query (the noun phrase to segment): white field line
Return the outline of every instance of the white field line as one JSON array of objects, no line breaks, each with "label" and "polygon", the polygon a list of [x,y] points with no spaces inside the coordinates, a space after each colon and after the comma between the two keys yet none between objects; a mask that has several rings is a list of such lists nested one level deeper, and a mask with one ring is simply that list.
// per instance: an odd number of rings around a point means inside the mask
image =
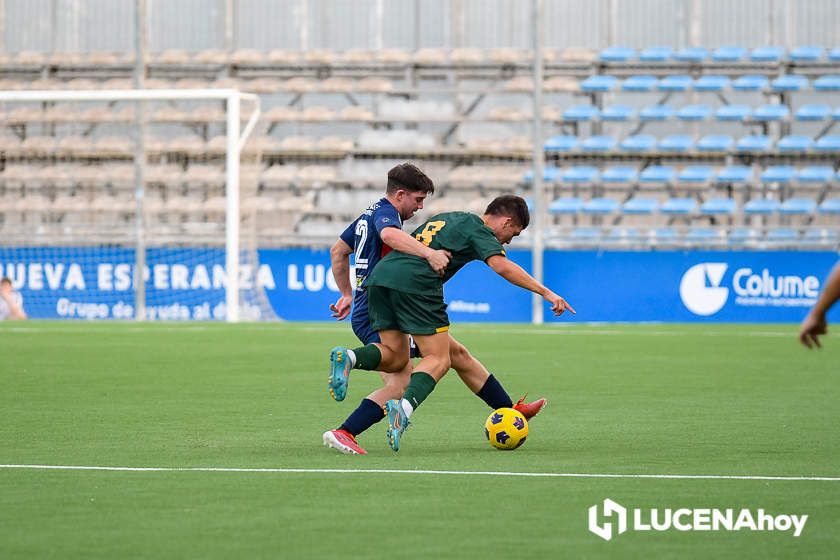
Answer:
[{"label": "white field line", "polygon": [[223,467],[138,467],[104,466],[52,465],[0,464],[0,469],[95,471],[138,472],[203,472],[248,473],[311,474],[393,474],[418,475],[487,476],[555,478],[632,479],[720,480],[779,481],[797,481],[840,482],[840,477],[808,476],[725,475],[659,474],[580,473],[527,472],[431,470],[389,469],[329,469],[307,468],[245,468]]}]

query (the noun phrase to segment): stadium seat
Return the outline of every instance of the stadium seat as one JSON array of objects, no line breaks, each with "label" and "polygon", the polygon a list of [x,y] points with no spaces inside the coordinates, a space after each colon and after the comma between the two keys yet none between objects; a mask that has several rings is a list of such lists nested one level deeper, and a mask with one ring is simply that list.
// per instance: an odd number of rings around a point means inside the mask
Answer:
[{"label": "stadium seat", "polygon": [[674,92],[684,92],[691,88],[694,79],[688,75],[670,75],[662,78],[658,83],[657,88],[659,91]]},{"label": "stadium seat", "polygon": [[720,92],[730,85],[730,80],[727,76],[717,75],[705,75],[696,79],[693,86],[695,91],[702,92]]},{"label": "stadium seat", "polygon": [[639,182],[643,184],[667,184],[671,182],[675,175],[675,170],[672,166],[652,165],[642,170],[639,176]]},{"label": "stadium seat", "polygon": [[590,166],[574,166],[567,169],[562,172],[560,181],[563,183],[593,183],[599,181],[599,171],[596,167]]},{"label": "stadium seat", "polygon": [[755,47],[750,53],[750,60],[753,62],[779,62],[785,53],[785,49],[783,47],[771,46]]},{"label": "stadium seat", "polygon": [[698,165],[691,165],[693,166],[688,166],[681,170],[677,177],[677,183],[696,185],[709,183],[713,177],[714,173],[712,166]]},{"label": "stadium seat", "polygon": [[572,135],[560,135],[551,137],[545,142],[544,146],[545,152],[568,152],[572,150],[577,146],[579,141],[577,137]]},{"label": "stadium seat", "polygon": [[795,113],[795,119],[799,121],[822,121],[828,118],[831,112],[830,106],[823,104],[806,104],[798,108]]},{"label": "stadium seat", "polygon": [[637,197],[624,202],[621,207],[621,213],[629,215],[650,215],[657,211],[660,203],[655,199],[651,198]]},{"label": "stadium seat", "polygon": [[751,167],[742,165],[730,165],[718,171],[715,178],[716,182],[725,184],[734,183],[748,183],[752,178],[753,172]]},{"label": "stadium seat", "polygon": [[669,105],[652,105],[644,108],[640,111],[639,116],[642,121],[663,121],[673,116],[675,110]]},{"label": "stadium seat", "polygon": [[832,112],[831,115],[831,119],[834,121],[840,121],[840,107],[836,107]]},{"label": "stadium seat", "polygon": [[601,111],[601,121],[616,121],[620,122],[627,121],[634,118],[637,112],[632,107],[624,105],[610,105]]},{"label": "stadium seat", "polygon": [[772,80],[771,84],[771,88],[773,92],[801,91],[807,89],[809,84],[808,80],[805,76],[799,75],[782,75]]},{"label": "stadium seat", "polygon": [[754,92],[763,91],[767,88],[769,81],[767,77],[762,75],[743,75],[733,81],[731,87],[736,91],[752,91]]},{"label": "stadium seat", "polygon": [[577,197],[563,197],[555,200],[549,204],[548,209],[549,213],[553,215],[576,214],[582,209],[583,203],[581,199]]},{"label": "stadium seat", "polygon": [[[560,174],[560,169],[554,166],[546,165],[543,169],[543,181],[547,183],[555,182],[559,178]],[[528,170],[524,175],[523,180],[527,183],[533,182],[533,170]]]},{"label": "stadium seat", "polygon": [[796,198],[790,198],[784,201],[779,208],[779,213],[783,215],[795,215],[810,216],[815,212],[817,205],[815,201],[811,198],[798,197]]},{"label": "stadium seat", "polygon": [[685,121],[702,121],[707,119],[711,113],[711,109],[708,105],[700,104],[693,105],[687,105],[680,108],[677,112],[677,119]]},{"label": "stadium seat", "polygon": [[763,183],[788,183],[796,177],[796,170],[793,166],[787,165],[775,165],[769,166],[760,174],[760,181]]},{"label": "stadium seat", "polygon": [[813,83],[814,90],[819,91],[840,91],[840,75],[824,75],[816,79]]},{"label": "stadium seat", "polygon": [[743,212],[747,215],[771,215],[777,211],[778,211],[780,204],[778,200],[767,198],[758,198],[748,201],[743,207]]},{"label": "stadium seat", "polygon": [[601,175],[601,181],[606,184],[626,184],[635,182],[638,177],[638,171],[635,167],[625,166],[613,166],[604,170]]},{"label": "stadium seat", "polygon": [[807,151],[813,143],[812,137],[801,135],[789,135],[780,139],[777,144],[777,149],[781,152],[789,152],[802,153]]},{"label": "stadium seat", "polygon": [[596,215],[607,215],[615,213],[618,209],[618,202],[610,198],[598,197],[590,200],[584,203],[582,210],[583,214]]},{"label": "stadium seat", "polygon": [[694,141],[691,136],[679,134],[676,134],[667,136],[660,141],[658,147],[659,151],[683,153],[691,150],[694,146]]},{"label": "stadium seat", "polygon": [[718,108],[715,113],[716,119],[720,121],[742,121],[747,119],[752,115],[752,110],[748,105],[734,104],[732,105],[724,105]]},{"label": "stadium seat", "polygon": [[700,213],[704,215],[727,215],[731,216],[735,213],[737,206],[736,202],[730,198],[711,198],[702,203],[700,207]]},{"label": "stadium seat", "polygon": [[627,62],[636,56],[636,52],[634,48],[616,46],[614,47],[609,47],[602,50],[599,54],[599,60],[606,62]]},{"label": "stadium seat", "polygon": [[656,77],[649,75],[634,75],[625,79],[622,84],[622,90],[629,92],[648,92],[653,91],[659,81]]},{"label": "stadium seat", "polygon": [[833,48],[829,51],[828,56],[829,60],[833,62],[840,62],[840,47],[837,47]]},{"label": "stadium seat", "polygon": [[693,198],[682,197],[678,198],[671,198],[662,203],[660,207],[660,213],[667,215],[678,216],[685,216],[693,214],[697,207],[697,201]]},{"label": "stadium seat", "polygon": [[620,148],[625,151],[632,152],[643,152],[652,150],[656,145],[656,138],[651,135],[645,135],[641,134],[639,135],[635,135],[629,136],[620,142]]},{"label": "stadium seat", "polygon": [[836,215],[840,214],[840,198],[836,197],[831,197],[833,198],[828,198],[819,204],[818,209],[819,214],[827,214]]},{"label": "stadium seat", "polygon": [[604,237],[604,241],[608,243],[617,244],[631,243],[639,241],[641,239],[641,235],[639,229],[635,227],[614,227],[609,229]]},{"label": "stadium seat", "polygon": [[742,47],[732,46],[723,46],[725,47],[720,47],[714,50],[711,57],[714,62],[735,62],[739,61],[745,57],[747,53],[747,49]]},{"label": "stadium seat", "polygon": [[793,48],[790,52],[789,55],[790,60],[794,62],[815,62],[821,59],[825,54],[825,48],[814,46],[802,46]]},{"label": "stadium seat", "polygon": [[680,238],[679,233],[674,227],[661,227],[652,229],[650,233],[651,235],[651,242],[655,245],[662,245],[666,246],[678,243]]},{"label": "stadium seat", "polygon": [[707,49],[700,47],[685,47],[674,53],[674,59],[681,62],[697,63],[702,62],[708,57],[708,53]]},{"label": "stadium seat", "polygon": [[562,116],[564,121],[590,121],[598,118],[599,114],[599,110],[596,106],[590,105],[575,105],[568,108],[564,111]]},{"label": "stadium seat", "polygon": [[580,226],[582,227],[577,227],[572,230],[569,235],[569,240],[576,243],[587,244],[593,244],[598,242],[601,238],[602,232],[600,227],[590,226]]},{"label": "stadium seat", "polygon": [[830,182],[834,177],[834,170],[829,166],[808,166],[798,170],[796,178],[799,183],[818,183],[822,184]]},{"label": "stadium seat", "polygon": [[818,228],[814,229],[810,229],[806,230],[802,238],[803,245],[815,245],[835,247],[840,243],[840,234],[837,229],[831,228]]},{"label": "stadium seat", "polygon": [[735,145],[736,151],[743,152],[762,152],[767,151],[770,149],[772,141],[768,136],[760,135],[751,135],[740,138]]},{"label": "stadium seat", "polygon": [[692,244],[703,245],[717,245],[723,243],[725,240],[723,236],[723,230],[709,227],[690,227],[685,236],[685,241]]},{"label": "stadium seat", "polygon": [[737,246],[737,247],[754,244],[757,240],[759,236],[758,232],[752,228],[744,227],[738,227],[740,228],[735,228],[730,231],[728,237],[728,241],[731,246]]},{"label": "stadium seat", "polygon": [[725,152],[730,150],[734,144],[734,140],[731,136],[725,135],[707,135],[700,139],[697,144],[697,149],[702,152]]},{"label": "stadium seat", "polygon": [[825,152],[833,152],[840,151],[840,135],[828,135],[820,138],[815,142],[813,148],[818,151]]},{"label": "stadium seat", "polygon": [[773,246],[781,246],[794,244],[799,239],[799,232],[795,229],[783,227],[769,229],[766,233],[764,239],[767,244]]},{"label": "stadium seat", "polygon": [[664,62],[670,59],[673,55],[673,49],[665,46],[653,46],[642,49],[639,54],[639,60],[643,62]]},{"label": "stadium seat", "polygon": [[789,114],[789,109],[787,105],[779,104],[765,104],[757,107],[753,112],[752,118],[758,121],[777,121],[785,119]]},{"label": "stadium seat", "polygon": [[597,75],[591,75],[580,84],[581,91],[589,93],[596,92],[605,92],[612,91],[617,83],[617,79],[613,76]]},{"label": "stadium seat", "polygon": [[611,136],[601,135],[597,135],[588,138],[582,142],[581,149],[585,152],[604,152],[612,150],[616,144],[616,139]]}]

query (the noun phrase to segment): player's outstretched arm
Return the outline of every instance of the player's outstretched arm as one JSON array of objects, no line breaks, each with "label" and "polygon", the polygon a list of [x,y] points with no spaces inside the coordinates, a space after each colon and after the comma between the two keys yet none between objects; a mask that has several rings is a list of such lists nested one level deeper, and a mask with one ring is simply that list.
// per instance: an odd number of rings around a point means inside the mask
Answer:
[{"label": "player's outstretched arm", "polygon": [[809,348],[815,346],[822,347],[817,336],[827,334],[827,323],[826,314],[828,311],[840,297],[840,263],[837,263],[832,271],[817,301],[800,326],[799,338],[802,344]]},{"label": "player's outstretched arm", "polygon": [[425,245],[407,233],[396,227],[387,227],[381,231],[381,237],[383,242],[395,250],[412,255],[418,256],[427,260],[432,269],[437,273],[442,275],[451,258],[451,254],[447,251],[443,250],[435,250]]},{"label": "player's outstretched arm", "polygon": [[332,316],[339,320],[343,320],[349,315],[352,306],[353,292],[350,280],[349,269],[349,257],[353,250],[344,240],[340,239],[331,247],[330,254],[332,272],[338,288],[341,295],[335,303],[330,305]]},{"label": "player's outstretched arm", "polygon": [[518,286],[540,295],[551,304],[551,309],[555,316],[561,315],[565,310],[569,310],[571,313],[576,314],[574,308],[566,302],[564,298],[555,293],[540,283],[518,265],[506,257],[501,255],[494,255],[487,259],[488,266],[501,276],[511,283]]}]

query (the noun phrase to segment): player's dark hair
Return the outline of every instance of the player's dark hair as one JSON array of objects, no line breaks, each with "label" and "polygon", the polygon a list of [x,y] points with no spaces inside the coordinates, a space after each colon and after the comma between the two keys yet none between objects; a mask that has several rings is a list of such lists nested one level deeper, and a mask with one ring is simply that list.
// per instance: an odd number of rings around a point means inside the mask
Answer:
[{"label": "player's dark hair", "polygon": [[433,181],[418,168],[414,165],[409,163],[404,163],[396,166],[389,170],[386,194],[392,194],[401,189],[411,192],[418,192],[430,194],[434,194],[434,186]]},{"label": "player's dark hair", "polygon": [[525,229],[529,224],[530,220],[530,216],[526,201],[521,197],[513,195],[503,195],[494,199],[486,208],[485,214],[509,217],[518,225]]},{"label": "player's dark hair", "polygon": [[11,285],[12,283],[10,278],[8,277],[4,277],[0,278],[0,284],[7,284]]}]

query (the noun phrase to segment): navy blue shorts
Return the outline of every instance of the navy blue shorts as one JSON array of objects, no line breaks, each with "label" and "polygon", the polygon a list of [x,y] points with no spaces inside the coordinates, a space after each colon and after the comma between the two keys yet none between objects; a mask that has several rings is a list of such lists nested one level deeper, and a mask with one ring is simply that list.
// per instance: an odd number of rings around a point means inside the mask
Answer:
[{"label": "navy blue shorts", "polygon": [[[366,313],[354,314],[351,319],[352,328],[354,333],[363,344],[377,343],[381,343],[381,339],[378,333],[371,328],[369,317]],[[412,337],[409,334],[410,352],[410,358],[415,358],[422,357]]]}]

